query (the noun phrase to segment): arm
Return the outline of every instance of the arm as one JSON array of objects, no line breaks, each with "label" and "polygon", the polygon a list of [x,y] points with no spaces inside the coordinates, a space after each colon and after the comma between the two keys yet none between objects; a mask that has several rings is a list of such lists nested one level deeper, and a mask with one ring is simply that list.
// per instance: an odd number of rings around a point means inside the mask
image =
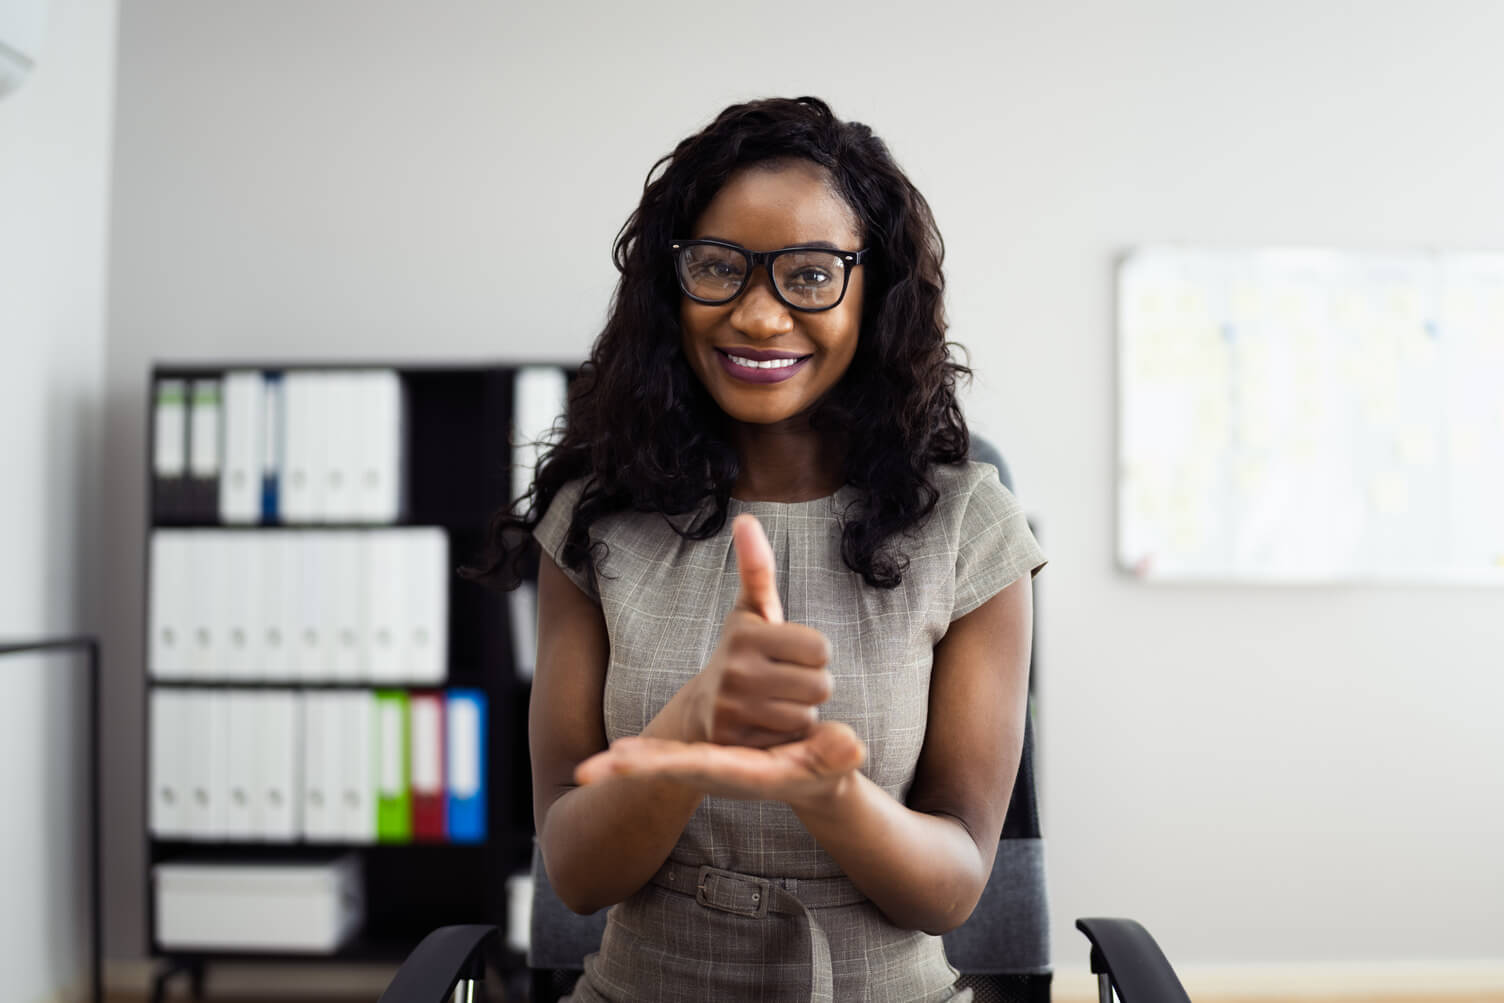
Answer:
[{"label": "arm", "polygon": [[957,927],[972,913],[990,874],[1022,749],[1032,631],[1032,578],[1026,574],[980,607],[955,621],[935,650],[926,738],[906,806],[898,803],[859,772],[848,774],[831,792],[793,806],[803,823],[855,884],[895,925],[938,933]]},{"label": "arm", "polygon": [[[535,822],[550,881],[563,903],[584,914],[624,899],[645,884],[666,859],[705,792],[667,777],[614,776],[585,788],[574,784],[576,766],[606,748],[602,701],[610,643],[602,613],[544,553],[540,559],[539,652],[530,708],[529,735],[533,773]],[[753,523],[735,528],[742,591],[722,627],[720,642],[704,668],[678,691],[642,731],[641,738],[683,743],[712,740],[723,745],[774,746],[805,736],[816,719],[814,707],[829,697],[828,642],[808,626],[783,623],[773,579],[771,548]]]},{"label": "arm", "polygon": [[[703,796],[673,781],[644,777],[623,777],[584,789],[573,784],[575,765],[607,747],[603,715],[603,690],[610,647],[601,610],[568,579],[545,553],[539,566],[539,631],[537,664],[529,708],[529,738],[533,776],[535,825],[550,881],[561,900],[575,912],[588,913],[622,900],[642,886],[662,864]],[[666,738],[683,737],[673,725],[679,715],[675,697],[644,729],[643,735]]]},{"label": "arm", "polygon": [[820,721],[804,739],[761,750],[699,742],[623,739],[581,765],[575,775],[583,785],[610,783],[622,778],[669,777],[695,790],[730,798],[785,800],[853,882],[895,925],[938,933],[956,927],[970,915],[988,879],[1021,754],[1027,694],[1028,653],[1031,645],[1032,579],[1027,574],[980,607],[954,622],[935,652],[927,734],[906,807],[857,772],[866,751],[847,725]]}]

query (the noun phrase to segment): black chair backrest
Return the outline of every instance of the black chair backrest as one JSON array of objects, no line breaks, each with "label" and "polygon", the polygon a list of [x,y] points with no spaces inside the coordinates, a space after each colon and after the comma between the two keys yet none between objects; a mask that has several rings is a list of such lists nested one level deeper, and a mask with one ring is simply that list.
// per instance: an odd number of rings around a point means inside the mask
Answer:
[{"label": "black chair backrest", "polygon": [[[965,924],[943,937],[950,962],[966,976],[961,984],[972,987],[977,1003],[1048,1003],[1050,982],[1049,919],[1033,763],[1033,717],[1031,701],[1021,759],[992,872],[979,904]],[[569,991],[586,955],[598,949],[606,922],[606,909],[585,917],[573,913],[557,898],[549,883],[535,842],[532,863],[534,888],[528,962],[534,973],[534,1000],[552,1000]],[[1009,469],[995,447],[973,435],[971,458],[994,465],[1004,486],[1013,491]]]}]

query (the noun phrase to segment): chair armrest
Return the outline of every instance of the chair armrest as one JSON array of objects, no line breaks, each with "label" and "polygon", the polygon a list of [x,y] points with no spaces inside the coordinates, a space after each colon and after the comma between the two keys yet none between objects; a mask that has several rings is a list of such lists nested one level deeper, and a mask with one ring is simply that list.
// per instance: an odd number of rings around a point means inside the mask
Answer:
[{"label": "chair armrest", "polygon": [[484,949],[495,944],[498,928],[492,925],[454,925],[440,928],[427,935],[405,960],[377,1003],[449,1003],[454,986],[462,978],[481,978],[485,961]]},{"label": "chair armrest", "polygon": [[1109,976],[1119,998],[1125,1003],[1191,1003],[1189,998],[1169,962],[1153,938],[1143,926],[1130,919],[1102,918],[1077,919],[1076,926],[1092,942],[1091,969],[1094,974]]}]

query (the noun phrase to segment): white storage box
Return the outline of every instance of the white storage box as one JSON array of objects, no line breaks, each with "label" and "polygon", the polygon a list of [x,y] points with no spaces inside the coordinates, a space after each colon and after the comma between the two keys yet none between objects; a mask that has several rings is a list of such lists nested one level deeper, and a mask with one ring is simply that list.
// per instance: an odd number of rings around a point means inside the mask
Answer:
[{"label": "white storage box", "polygon": [[157,864],[153,870],[156,892],[156,940],[163,949],[224,950],[301,953],[332,953],[358,932],[364,917],[363,883],[359,856],[351,854],[324,863],[259,863],[229,864],[190,862]]}]

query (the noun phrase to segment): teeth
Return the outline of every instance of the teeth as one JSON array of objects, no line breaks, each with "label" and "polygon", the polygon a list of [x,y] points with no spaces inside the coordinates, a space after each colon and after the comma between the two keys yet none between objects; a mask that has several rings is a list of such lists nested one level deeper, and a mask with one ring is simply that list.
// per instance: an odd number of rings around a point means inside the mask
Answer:
[{"label": "teeth", "polygon": [[765,369],[785,368],[791,366],[800,360],[796,358],[789,358],[760,361],[739,357],[728,353],[728,357],[736,364],[743,367]]}]

